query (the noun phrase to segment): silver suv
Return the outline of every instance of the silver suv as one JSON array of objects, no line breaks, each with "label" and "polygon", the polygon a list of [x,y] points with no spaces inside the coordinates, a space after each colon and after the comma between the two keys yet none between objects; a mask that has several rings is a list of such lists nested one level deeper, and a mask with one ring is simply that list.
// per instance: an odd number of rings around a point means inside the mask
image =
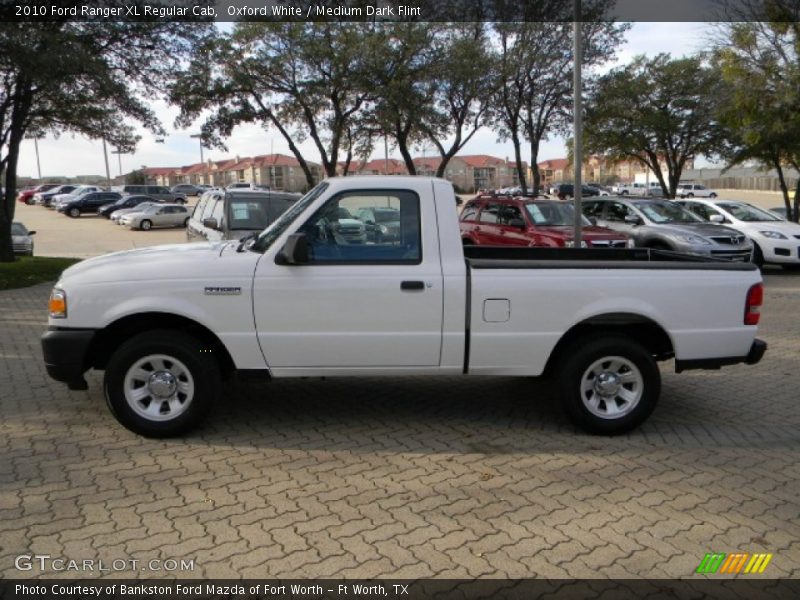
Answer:
[{"label": "silver suv", "polygon": [[244,189],[206,191],[200,198],[195,207],[187,226],[187,241],[216,241],[242,238],[254,232],[261,232],[301,197],[299,194]]},{"label": "silver suv", "polygon": [[753,245],[746,236],[735,230],[721,225],[707,223],[675,202],[655,199],[594,199],[583,203],[583,211],[586,216],[595,220],[598,225],[628,234],[634,241],[636,247],[643,247],[704,255],[738,261],[752,261]]}]

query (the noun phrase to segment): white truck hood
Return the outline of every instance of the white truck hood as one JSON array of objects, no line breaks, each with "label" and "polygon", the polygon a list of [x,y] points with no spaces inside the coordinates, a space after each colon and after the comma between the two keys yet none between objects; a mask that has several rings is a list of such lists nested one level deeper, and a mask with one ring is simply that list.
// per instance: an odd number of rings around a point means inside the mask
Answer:
[{"label": "white truck hood", "polygon": [[108,254],[82,261],[64,271],[59,283],[70,286],[92,284],[141,281],[146,282],[183,280],[205,278],[212,281],[217,277],[251,277],[260,254],[249,251],[236,253],[237,242],[228,242],[162,245]]}]

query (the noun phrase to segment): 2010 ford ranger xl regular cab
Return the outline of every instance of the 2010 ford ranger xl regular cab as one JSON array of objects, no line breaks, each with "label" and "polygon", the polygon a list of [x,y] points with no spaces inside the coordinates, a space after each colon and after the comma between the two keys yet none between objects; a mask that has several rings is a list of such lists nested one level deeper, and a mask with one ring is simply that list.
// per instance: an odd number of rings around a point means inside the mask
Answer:
[{"label": "2010 ford ranger xl regular cab", "polygon": [[[264,232],[242,241],[172,245],[115,253],[83,261],[65,271],[51,293],[49,327],[42,340],[47,373],[75,389],[87,389],[84,373],[91,368],[105,370],[104,389],[109,408],[124,426],[147,437],[177,435],[197,425],[217,398],[224,397],[224,380],[237,371],[258,371],[269,377],[438,375],[551,376],[559,383],[563,405],[576,424],[593,433],[618,434],[639,425],[653,410],[660,395],[659,360],[674,358],[677,371],[759,361],[767,345],[755,338],[762,296],[761,274],[753,264],[716,261],[650,249],[563,249],[462,247],[452,185],[443,180],[419,177],[372,177],[327,178],[291,207]],[[351,244],[338,230],[342,207],[355,216],[361,207],[391,207],[399,213],[398,235],[378,241]]]}]

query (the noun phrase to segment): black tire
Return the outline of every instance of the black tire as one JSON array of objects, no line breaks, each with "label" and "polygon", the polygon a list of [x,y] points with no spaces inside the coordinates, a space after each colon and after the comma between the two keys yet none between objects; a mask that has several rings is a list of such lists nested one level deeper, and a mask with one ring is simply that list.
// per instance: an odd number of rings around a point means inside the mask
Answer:
[{"label": "black tire", "polygon": [[81,213],[79,209],[77,208],[72,208],[68,211],[68,215],[72,218],[76,218],[80,217]]},{"label": "black tire", "polygon": [[620,194],[621,196],[625,196],[629,195],[629,192],[627,190],[623,190]]},{"label": "black tire", "polygon": [[188,227],[188,225],[190,221],[190,217],[188,217],[184,220],[183,225],[184,228]]},{"label": "black tire", "polygon": [[692,193],[688,193],[685,197],[689,198],[693,198],[694,196],[694,194]]},{"label": "black tire", "polygon": [[30,206],[33,205],[34,205],[34,200],[32,198],[28,198],[27,200],[26,198],[26,204]]},{"label": "black tire", "polygon": [[752,262],[760,268],[762,268],[764,264],[764,258],[763,253],[758,244],[754,243],[753,254]]},{"label": "black tire", "polygon": [[[189,432],[201,423],[219,396],[221,383],[219,366],[211,353],[203,353],[204,343],[182,332],[170,330],[153,330],[137,335],[120,346],[112,355],[107,364],[104,381],[105,397],[111,412],[124,427],[145,437],[160,438],[176,436]],[[138,362],[153,355],[161,355],[173,359],[172,365],[182,362],[191,377],[194,388],[194,392],[187,406],[173,419],[157,420],[149,419],[134,410],[126,398],[124,389],[127,373]],[[154,402],[156,397],[151,394],[149,402]]]},{"label": "black tire", "polygon": [[712,193],[708,196],[711,198],[716,198],[717,196],[717,194],[716,193]]},{"label": "black tire", "polygon": [[146,231],[150,230],[152,226],[152,222],[146,219],[141,221],[139,228],[142,230]]},{"label": "black tire", "polygon": [[[597,334],[577,341],[565,350],[557,372],[563,407],[570,418],[577,426],[591,434],[604,435],[621,435],[631,430],[643,423],[656,407],[660,394],[661,381],[659,369],[652,355],[640,344],[631,338],[616,334]],[[622,374],[630,373],[637,379],[637,383],[625,383],[620,387],[638,395],[638,399],[626,410],[625,401],[621,396],[609,396],[616,410],[621,410],[619,417],[599,416],[591,411],[587,405],[591,398],[601,398],[593,388],[584,394],[582,387],[583,381],[592,366],[600,363],[605,368],[601,360],[609,358],[608,365],[613,367],[612,357],[619,357],[638,368],[638,375],[630,369]],[[609,413],[608,400],[598,400],[596,411]],[[624,402],[620,408],[619,401]]]}]

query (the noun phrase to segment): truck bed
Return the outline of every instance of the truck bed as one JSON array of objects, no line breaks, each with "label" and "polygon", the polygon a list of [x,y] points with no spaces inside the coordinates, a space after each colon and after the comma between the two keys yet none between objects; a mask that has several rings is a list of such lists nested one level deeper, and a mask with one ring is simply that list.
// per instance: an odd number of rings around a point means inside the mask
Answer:
[{"label": "truck bed", "polygon": [[645,248],[622,249],[549,248],[465,245],[464,255],[470,268],[478,269],[643,269],[751,271],[757,270],[757,266],[752,263]]}]

